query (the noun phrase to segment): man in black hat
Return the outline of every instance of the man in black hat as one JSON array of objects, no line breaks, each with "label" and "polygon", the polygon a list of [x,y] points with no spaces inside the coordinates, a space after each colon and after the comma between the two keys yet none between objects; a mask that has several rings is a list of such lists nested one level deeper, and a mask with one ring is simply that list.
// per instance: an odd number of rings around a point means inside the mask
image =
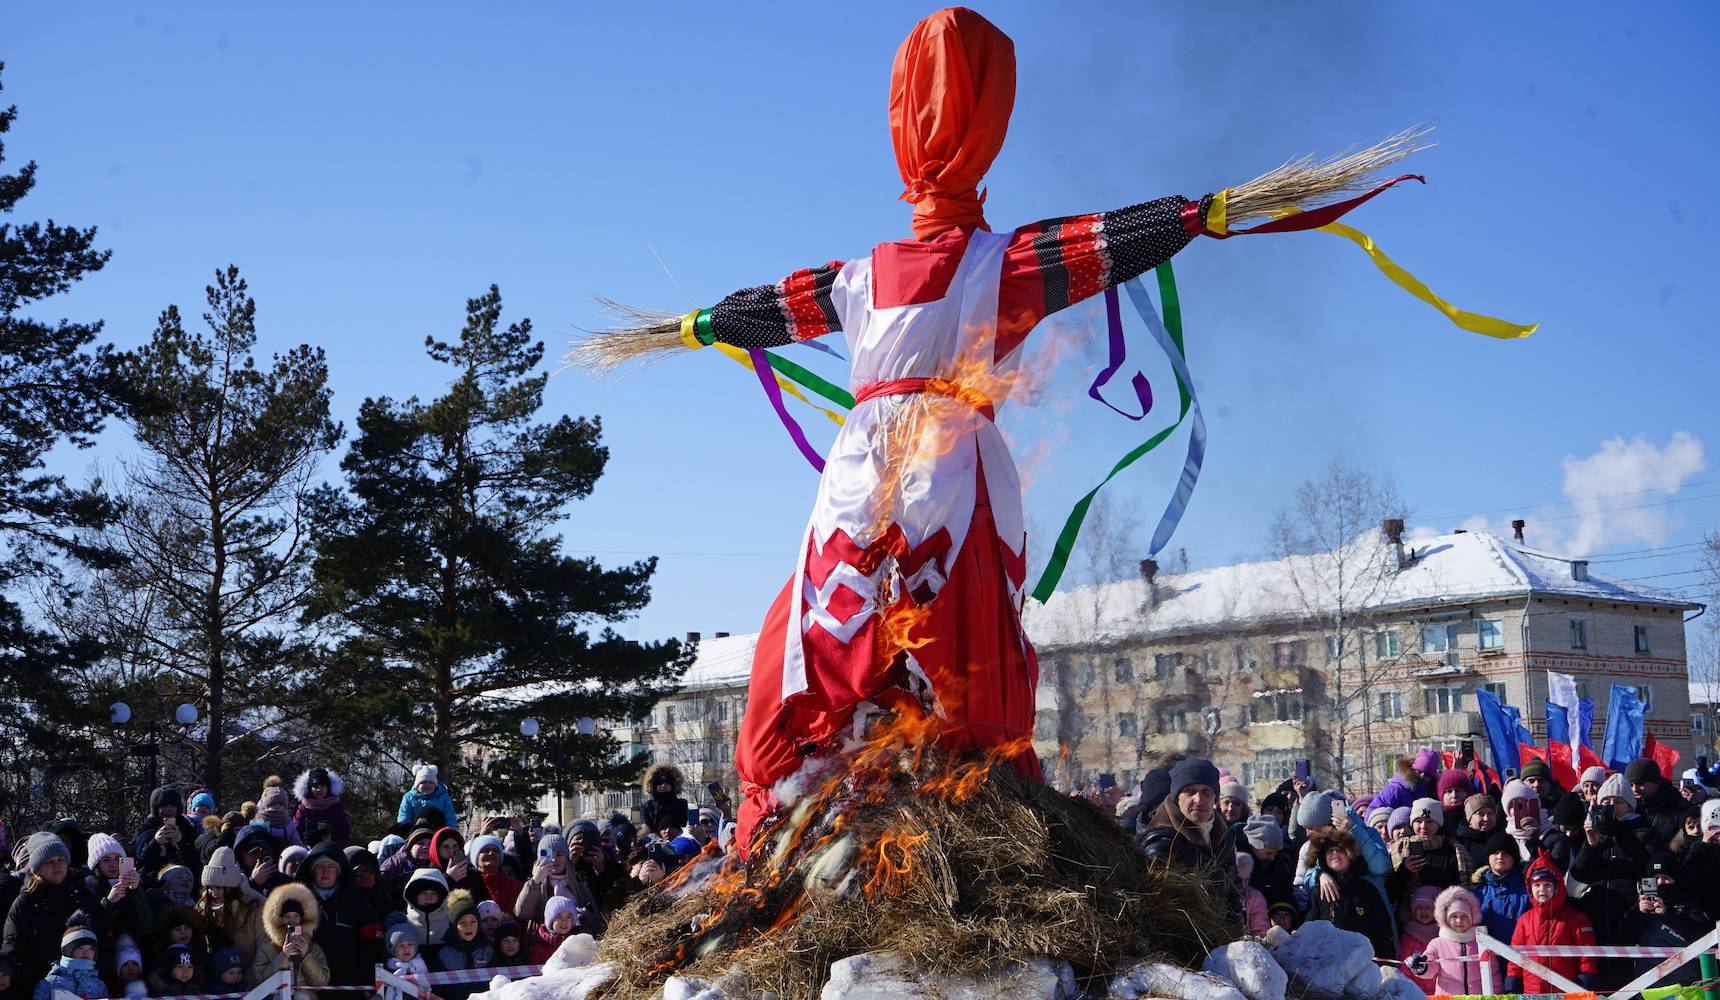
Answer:
[{"label": "man in black hat", "polygon": [[1683,816],[1689,804],[1666,779],[1655,760],[1644,757],[1631,762],[1625,769],[1624,777],[1637,801],[1637,811],[1648,819],[1656,829],[1662,845],[1670,844],[1682,828]]},{"label": "man in black hat", "polygon": [[1177,761],[1169,768],[1167,789],[1164,799],[1150,816],[1144,814],[1138,843],[1151,862],[1179,869],[1215,868],[1214,876],[1224,888],[1227,907],[1234,914],[1240,914],[1240,897],[1235,875],[1235,842],[1232,829],[1217,813],[1218,770],[1209,760],[1191,757]]}]

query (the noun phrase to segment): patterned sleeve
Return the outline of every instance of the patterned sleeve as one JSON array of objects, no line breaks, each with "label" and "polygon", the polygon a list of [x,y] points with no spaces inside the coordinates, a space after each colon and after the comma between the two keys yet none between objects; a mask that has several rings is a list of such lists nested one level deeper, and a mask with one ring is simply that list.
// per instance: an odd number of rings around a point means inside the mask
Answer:
[{"label": "patterned sleeve", "polygon": [[1182,218],[1186,198],[1171,196],[1106,212],[1046,220],[1016,229],[1006,253],[1000,293],[1000,352],[1012,350],[1047,316],[1140,275],[1171,258],[1193,239]]},{"label": "patterned sleeve", "polygon": [[832,290],[844,262],[832,261],[820,267],[798,270],[775,284],[758,286],[737,291],[724,298],[709,311],[710,328],[715,340],[743,348],[769,348],[818,337],[840,330],[838,315],[832,300]]}]

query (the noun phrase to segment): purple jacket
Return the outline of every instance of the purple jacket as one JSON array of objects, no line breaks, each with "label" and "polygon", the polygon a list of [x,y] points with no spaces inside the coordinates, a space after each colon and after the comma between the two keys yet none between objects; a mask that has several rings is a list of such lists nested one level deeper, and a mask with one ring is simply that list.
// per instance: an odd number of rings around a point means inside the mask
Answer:
[{"label": "purple jacket", "polygon": [[1402,774],[1397,774],[1389,781],[1372,800],[1370,809],[1386,808],[1393,809],[1401,807],[1408,808],[1417,800],[1423,798],[1435,798],[1433,785],[1412,786]]}]

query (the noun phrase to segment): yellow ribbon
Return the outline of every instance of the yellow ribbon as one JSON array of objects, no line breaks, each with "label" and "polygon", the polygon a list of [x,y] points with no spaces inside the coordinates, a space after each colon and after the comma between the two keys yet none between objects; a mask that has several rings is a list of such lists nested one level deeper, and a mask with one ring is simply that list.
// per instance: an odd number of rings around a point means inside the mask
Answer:
[{"label": "yellow ribbon", "polygon": [[1231,189],[1225,189],[1214,195],[1207,212],[1206,225],[1209,231],[1221,236],[1228,234],[1227,223],[1227,199]]},{"label": "yellow ribbon", "polygon": [[1364,250],[1378,268],[1389,280],[1446,315],[1460,329],[1499,339],[1517,339],[1529,336],[1538,329],[1539,324],[1521,325],[1459,309],[1432,292],[1425,284],[1391,260],[1375,243],[1371,237],[1349,226],[1335,222],[1317,229],[1352,241]]},{"label": "yellow ribbon", "polygon": [[695,331],[695,323],[699,310],[695,310],[682,318],[680,332],[682,342],[691,350],[698,350],[706,345],[697,338]]},{"label": "yellow ribbon", "polygon": [[[780,388],[806,404],[822,413],[839,427],[845,423],[845,419],[842,415],[811,402],[794,384],[773,370],[772,374]],[[756,370],[750,354],[743,349],[718,341],[713,344],[721,353],[750,370]],[[688,322],[683,319],[683,330],[688,329]]]}]

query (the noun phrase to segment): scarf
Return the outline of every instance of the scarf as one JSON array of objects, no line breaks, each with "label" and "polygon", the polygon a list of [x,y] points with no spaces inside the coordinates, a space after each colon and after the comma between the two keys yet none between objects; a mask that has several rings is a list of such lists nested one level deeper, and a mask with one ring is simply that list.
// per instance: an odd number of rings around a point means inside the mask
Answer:
[{"label": "scarf", "polygon": [[1476,934],[1473,923],[1469,929],[1461,933],[1444,926],[1440,926],[1438,933],[1441,938],[1462,943],[1474,942]]},{"label": "scarf", "polygon": [[340,804],[340,796],[331,795],[323,797],[308,797],[301,799],[301,803],[308,811],[324,811]]}]

